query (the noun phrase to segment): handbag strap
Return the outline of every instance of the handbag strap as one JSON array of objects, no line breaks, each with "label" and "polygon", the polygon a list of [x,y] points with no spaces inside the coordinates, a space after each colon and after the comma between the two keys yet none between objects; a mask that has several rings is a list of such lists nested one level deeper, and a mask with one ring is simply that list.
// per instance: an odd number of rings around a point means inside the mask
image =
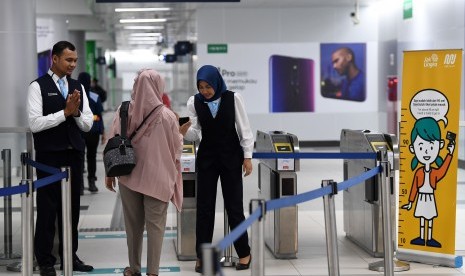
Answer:
[{"label": "handbag strap", "polygon": [[137,129],[136,129],[132,135],[130,135],[129,139],[132,139],[137,133],[139,129],[143,126],[145,122],[155,110],[164,105],[165,104],[161,104],[157,106],[153,109],[152,110],[144,119]]},{"label": "handbag strap", "polygon": [[121,105],[119,114],[121,119],[120,121],[121,123],[121,132],[120,136],[125,139],[126,138],[128,117],[129,101],[123,101]]}]

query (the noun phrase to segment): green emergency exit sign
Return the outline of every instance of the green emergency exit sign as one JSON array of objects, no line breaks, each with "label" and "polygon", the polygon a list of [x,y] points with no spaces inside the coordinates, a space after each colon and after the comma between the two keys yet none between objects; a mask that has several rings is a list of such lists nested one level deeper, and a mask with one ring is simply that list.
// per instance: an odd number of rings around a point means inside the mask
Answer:
[{"label": "green emergency exit sign", "polygon": [[224,54],[228,52],[228,45],[226,44],[208,44],[207,47],[207,53],[211,54],[215,54],[219,53],[220,54]]},{"label": "green emergency exit sign", "polygon": [[414,0],[404,0],[403,5],[403,19],[408,19],[413,17],[413,5],[412,1]]}]

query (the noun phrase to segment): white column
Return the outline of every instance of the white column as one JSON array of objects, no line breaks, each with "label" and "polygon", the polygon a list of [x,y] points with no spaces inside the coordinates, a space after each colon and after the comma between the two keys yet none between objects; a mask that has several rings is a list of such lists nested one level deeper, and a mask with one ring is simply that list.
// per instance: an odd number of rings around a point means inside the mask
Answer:
[{"label": "white column", "polygon": [[1,94],[3,99],[0,103],[0,127],[6,126],[10,127],[27,126],[26,105],[27,93],[27,89],[30,82],[37,78],[37,57],[36,34],[36,25],[35,0],[1,0],[0,5],[0,59],[2,64],[0,68],[0,72]]},{"label": "white column", "polygon": [[69,31],[69,42],[73,43],[76,48],[78,56],[78,60],[77,65],[72,75],[73,79],[77,79],[79,73],[84,72],[86,69],[86,58],[85,37],[85,31]]}]

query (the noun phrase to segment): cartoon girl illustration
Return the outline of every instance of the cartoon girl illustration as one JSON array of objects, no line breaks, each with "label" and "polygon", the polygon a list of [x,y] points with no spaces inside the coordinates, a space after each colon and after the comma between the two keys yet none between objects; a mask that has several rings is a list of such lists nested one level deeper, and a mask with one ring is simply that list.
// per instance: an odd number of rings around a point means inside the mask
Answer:
[{"label": "cartoon girl illustration", "polygon": [[[438,216],[434,193],[438,183],[446,174],[452,159],[455,144],[452,140],[447,147],[449,152],[443,160],[439,155],[440,150],[444,147],[444,141],[441,137],[441,130],[436,120],[430,117],[425,117],[416,121],[411,133],[411,143],[409,147],[410,151],[415,155],[411,163],[411,170],[415,170],[419,163],[423,165],[416,170],[414,176],[409,197],[409,203],[402,206],[402,209],[411,210],[413,202],[417,199],[414,216],[420,219],[420,236],[409,242],[414,245],[436,247],[440,248],[442,244],[433,238],[433,219]],[[426,238],[425,241],[425,225],[427,224]],[[433,163],[438,165],[433,167]]]}]

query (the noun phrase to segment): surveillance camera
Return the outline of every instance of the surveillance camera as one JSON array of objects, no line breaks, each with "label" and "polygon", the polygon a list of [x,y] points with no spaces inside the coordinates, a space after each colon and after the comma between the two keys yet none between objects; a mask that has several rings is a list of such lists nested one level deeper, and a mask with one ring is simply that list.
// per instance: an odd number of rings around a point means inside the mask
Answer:
[{"label": "surveillance camera", "polygon": [[351,12],[350,15],[351,18],[353,23],[355,24],[359,24],[360,22],[360,21],[356,12]]}]

